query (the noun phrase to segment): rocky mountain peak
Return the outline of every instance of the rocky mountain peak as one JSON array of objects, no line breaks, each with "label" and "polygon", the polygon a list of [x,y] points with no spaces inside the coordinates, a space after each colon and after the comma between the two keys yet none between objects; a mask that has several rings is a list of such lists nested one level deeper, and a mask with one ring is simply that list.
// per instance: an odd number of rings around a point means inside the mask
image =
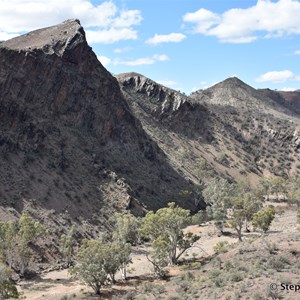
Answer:
[{"label": "rocky mountain peak", "polygon": [[[81,25],[79,20],[75,19],[71,19],[57,25],[41,29],[36,30],[20,36],[14,38],[5,42],[1,43],[1,47],[20,52],[24,52],[32,54],[38,52],[42,52],[49,55],[55,54],[56,55],[62,57],[68,52],[72,52],[81,45],[86,45],[85,33]],[[79,57],[77,57],[77,61],[73,62],[78,62]]]},{"label": "rocky mountain peak", "polygon": [[139,100],[139,105],[143,106],[143,110],[150,112],[157,117],[160,116],[165,116],[173,113],[180,109],[184,103],[188,102],[188,97],[177,91],[166,87],[140,74],[132,72],[133,73],[126,73],[120,74],[116,76],[122,89],[126,92],[134,92],[141,96]]},{"label": "rocky mountain peak", "polygon": [[[60,24],[31,32],[0,44],[0,52],[0,192],[0,205],[6,205],[13,201],[16,208],[21,210],[25,200],[33,199],[44,209],[53,209],[59,212],[66,210],[74,217],[89,217],[101,208],[107,216],[109,211],[130,209],[139,215],[146,207],[152,209],[164,206],[169,199],[179,199],[179,190],[187,188],[190,184],[165,162],[163,154],[143,130],[139,121],[135,119],[121,92],[117,80],[101,65],[91,47],[87,44],[84,31],[78,20],[69,20]],[[186,206],[194,209],[195,206],[191,200]],[[111,177],[106,174],[116,174]]]}]

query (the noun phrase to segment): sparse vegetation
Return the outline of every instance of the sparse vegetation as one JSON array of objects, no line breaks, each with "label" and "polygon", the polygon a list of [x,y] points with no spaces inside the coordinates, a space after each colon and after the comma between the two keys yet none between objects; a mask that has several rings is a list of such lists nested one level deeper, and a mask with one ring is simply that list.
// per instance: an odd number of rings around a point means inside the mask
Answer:
[{"label": "sparse vegetation", "polygon": [[3,264],[0,264],[0,299],[5,299],[18,298],[19,295],[16,287],[11,277],[12,275],[12,270],[8,268]]},{"label": "sparse vegetation", "polygon": [[148,237],[152,240],[152,245],[153,251],[151,255],[152,259],[149,259],[153,265],[157,276],[164,277],[164,272],[162,273],[162,268],[168,265],[176,264],[185,251],[191,247],[200,237],[190,233],[184,234],[182,229],[191,222],[190,212],[175,205],[175,203],[169,203],[168,207],[166,208],[159,209],[156,213],[152,212],[147,213],[142,223],[142,226],[140,231],[143,236]]},{"label": "sparse vegetation", "polygon": [[263,232],[267,232],[272,222],[275,217],[275,210],[271,207],[267,207],[269,208],[265,208],[254,214],[253,217],[252,223],[254,227],[260,228]]}]

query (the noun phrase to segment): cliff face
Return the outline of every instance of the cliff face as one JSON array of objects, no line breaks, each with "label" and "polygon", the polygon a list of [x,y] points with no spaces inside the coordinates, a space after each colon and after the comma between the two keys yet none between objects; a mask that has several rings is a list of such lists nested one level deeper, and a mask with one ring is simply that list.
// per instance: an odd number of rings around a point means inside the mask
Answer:
[{"label": "cliff face", "polygon": [[211,124],[208,110],[202,105],[193,101],[188,96],[184,95],[177,91],[163,86],[140,74],[134,73],[125,73],[117,75],[117,76],[121,89],[129,105],[134,113],[143,124],[147,121],[157,123],[155,126],[159,126],[178,134],[183,134],[190,138],[199,138],[203,141],[211,139],[210,130]]},{"label": "cliff face", "polygon": [[145,208],[152,209],[159,208],[171,200],[176,200],[188,208],[195,209],[192,199],[179,199],[179,190],[189,188],[189,184],[166,163],[164,155],[157,146],[145,133],[137,120],[133,116],[119,89],[118,82],[101,64],[92,50],[87,44],[84,31],[78,20],[69,20],[61,24],[35,31],[0,44],[0,171],[0,205],[4,207],[12,206],[20,211],[25,203],[33,202],[42,207],[60,212],[67,210],[72,216],[88,218],[98,213],[105,219],[114,210],[130,209],[137,214],[141,214]]}]

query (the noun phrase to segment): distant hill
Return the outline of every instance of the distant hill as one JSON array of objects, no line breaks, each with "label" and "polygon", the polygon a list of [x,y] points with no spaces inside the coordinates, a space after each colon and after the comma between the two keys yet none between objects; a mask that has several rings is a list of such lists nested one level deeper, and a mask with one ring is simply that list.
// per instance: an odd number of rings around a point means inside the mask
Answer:
[{"label": "distant hill", "polygon": [[287,177],[299,171],[300,167],[298,147],[300,142],[298,131],[300,122],[296,111],[290,106],[270,94],[253,88],[237,78],[229,78],[205,90],[199,90],[188,97],[177,91],[165,87],[139,74],[133,73],[116,75],[120,86],[126,99],[134,114],[141,122],[146,132],[157,142],[159,146],[166,154],[174,167],[187,178],[196,184],[217,175],[225,177],[232,181],[245,177],[255,184],[261,176],[269,174]]}]

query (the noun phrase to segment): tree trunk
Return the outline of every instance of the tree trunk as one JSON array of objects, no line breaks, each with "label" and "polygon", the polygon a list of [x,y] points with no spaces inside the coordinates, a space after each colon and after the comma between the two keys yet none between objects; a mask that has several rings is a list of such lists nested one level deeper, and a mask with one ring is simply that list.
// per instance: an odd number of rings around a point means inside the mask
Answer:
[{"label": "tree trunk", "polygon": [[126,281],[127,277],[126,270],[126,264],[125,266],[121,266],[120,271],[121,279],[124,281]]},{"label": "tree trunk", "polygon": [[240,227],[238,228],[236,228],[238,236],[239,241],[242,241],[242,228]]},{"label": "tree trunk", "polygon": [[250,231],[248,227],[248,222],[246,218],[245,223],[245,228],[246,226],[245,232],[249,233]]},{"label": "tree trunk", "polygon": [[116,282],[115,278],[115,274],[110,274],[111,280],[111,281],[114,285]]}]

